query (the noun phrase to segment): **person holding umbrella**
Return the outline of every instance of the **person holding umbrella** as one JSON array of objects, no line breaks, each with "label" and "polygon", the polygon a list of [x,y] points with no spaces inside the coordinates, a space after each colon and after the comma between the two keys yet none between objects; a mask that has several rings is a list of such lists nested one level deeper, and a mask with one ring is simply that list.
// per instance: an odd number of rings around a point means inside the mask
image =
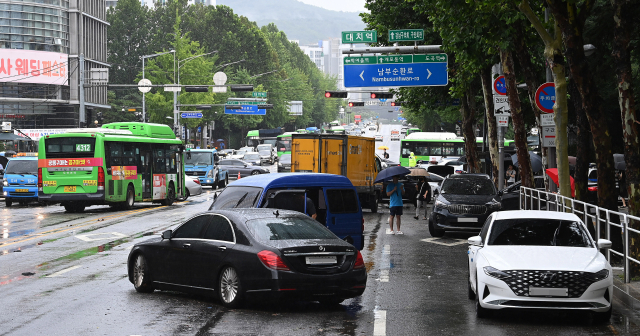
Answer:
[{"label": "person holding umbrella", "polygon": [[405,167],[399,166],[393,166],[379,172],[374,181],[374,183],[380,183],[392,179],[392,183],[387,184],[386,193],[390,198],[389,208],[390,206],[390,215],[389,220],[390,230],[389,234],[394,234],[393,226],[394,218],[397,220],[397,234],[404,234],[400,231],[401,221],[401,217],[403,209],[403,205],[402,196],[405,192],[403,184],[398,182],[399,176],[403,176],[411,173],[411,171]]}]

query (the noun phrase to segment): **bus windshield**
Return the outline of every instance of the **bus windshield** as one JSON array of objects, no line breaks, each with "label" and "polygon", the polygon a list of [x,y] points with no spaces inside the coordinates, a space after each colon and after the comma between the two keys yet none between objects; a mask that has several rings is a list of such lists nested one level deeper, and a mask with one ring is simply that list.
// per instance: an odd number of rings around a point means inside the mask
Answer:
[{"label": "bus windshield", "polygon": [[60,137],[56,138],[51,138],[45,139],[45,154],[46,158],[90,158],[94,157],[95,145],[95,138],[91,137]]},{"label": "bus windshield", "polygon": [[291,149],[291,138],[289,138],[285,139],[287,140],[283,139],[278,140],[277,144],[278,152],[283,152],[290,151]]},{"label": "bus windshield", "polygon": [[191,152],[191,159],[190,157],[189,159],[188,154],[185,159],[185,165],[205,165],[207,166],[212,165],[212,154],[208,152]]},{"label": "bus windshield", "polygon": [[5,171],[5,174],[37,175],[38,167],[38,160],[18,160],[14,159],[10,160]]}]

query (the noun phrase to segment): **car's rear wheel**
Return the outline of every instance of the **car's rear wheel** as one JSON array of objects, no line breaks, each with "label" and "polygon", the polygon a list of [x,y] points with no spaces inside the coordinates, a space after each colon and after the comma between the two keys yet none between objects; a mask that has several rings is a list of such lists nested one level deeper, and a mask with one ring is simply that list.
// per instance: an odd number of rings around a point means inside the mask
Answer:
[{"label": "car's rear wheel", "polygon": [[593,313],[593,321],[598,324],[601,324],[608,323],[611,317],[613,304],[611,304],[609,310],[605,312],[597,313]]},{"label": "car's rear wheel", "polygon": [[188,199],[189,196],[190,198],[190,193],[189,189],[186,188],[185,191],[185,195],[184,200]]},{"label": "car's rear wheel", "polygon": [[445,232],[444,230],[438,229],[435,226],[432,219],[429,219],[429,232],[432,237],[436,238],[444,236]]},{"label": "car's rear wheel", "polygon": [[137,292],[144,293],[150,293],[154,291],[154,289],[151,285],[149,274],[149,268],[145,258],[141,253],[136,256],[135,262],[133,266],[133,277],[134,287]]},{"label": "car's rear wheel", "polygon": [[479,289],[480,288],[476,287],[476,291],[477,295],[475,295],[475,306],[476,316],[479,318],[485,318],[489,317],[490,313],[489,309],[484,308],[481,306],[479,297],[480,297]]},{"label": "car's rear wheel", "polygon": [[218,289],[218,293],[221,303],[226,307],[232,308],[236,308],[240,306],[242,302],[242,289],[240,279],[238,274],[236,270],[232,267],[225,267],[222,271],[219,278]]}]

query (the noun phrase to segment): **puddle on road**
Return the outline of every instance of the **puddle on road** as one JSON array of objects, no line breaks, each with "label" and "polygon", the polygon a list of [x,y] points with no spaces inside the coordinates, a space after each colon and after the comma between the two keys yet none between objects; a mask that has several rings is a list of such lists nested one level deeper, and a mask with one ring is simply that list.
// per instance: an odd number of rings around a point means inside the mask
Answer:
[{"label": "puddle on road", "polygon": [[[378,233],[381,227],[382,223],[383,216],[379,213],[377,222],[374,228],[369,235],[369,243],[366,250],[372,253],[376,250],[377,242]],[[375,264],[375,259],[371,254],[369,257],[370,261],[365,261],[365,267],[368,273],[374,268]]]}]

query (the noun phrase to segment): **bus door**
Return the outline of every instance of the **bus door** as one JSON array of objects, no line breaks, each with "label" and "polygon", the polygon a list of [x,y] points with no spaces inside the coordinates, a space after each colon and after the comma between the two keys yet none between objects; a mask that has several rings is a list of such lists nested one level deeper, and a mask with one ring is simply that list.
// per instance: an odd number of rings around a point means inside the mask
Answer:
[{"label": "bus door", "polygon": [[140,170],[142,186],[142,199],[152,199],[152,174],[151,176],[152,156],[151,147],[147,144],[141,144],[140,149]]}]

